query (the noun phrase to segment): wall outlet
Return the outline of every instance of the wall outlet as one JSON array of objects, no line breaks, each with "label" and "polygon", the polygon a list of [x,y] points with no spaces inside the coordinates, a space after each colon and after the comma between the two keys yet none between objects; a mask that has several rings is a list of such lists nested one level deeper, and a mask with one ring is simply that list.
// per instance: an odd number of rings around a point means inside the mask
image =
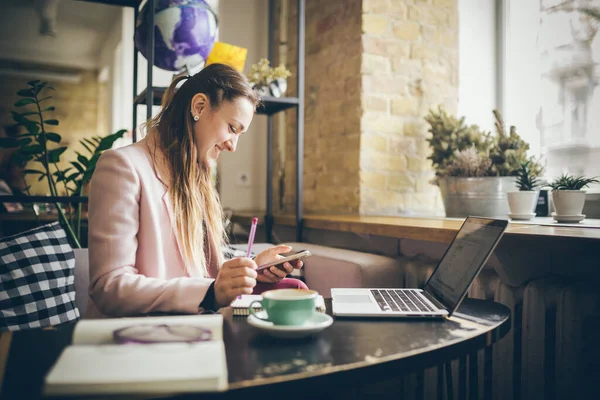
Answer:
[{"label": "wall outlet", "polygon": [[237,186],[242,187],[248,187],[251,185],[250,174],[247,172],[239,172],[237,178]]}]

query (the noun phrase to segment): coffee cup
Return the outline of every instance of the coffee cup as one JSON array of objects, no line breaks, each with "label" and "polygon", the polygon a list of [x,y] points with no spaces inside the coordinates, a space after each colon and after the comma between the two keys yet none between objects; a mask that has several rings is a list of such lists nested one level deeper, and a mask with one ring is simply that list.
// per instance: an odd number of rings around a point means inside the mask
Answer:
[{"label": "coffee cup", "polygon": [[[317,292],[312,290],[294,289],[278,289],[262,292],[262,301],[253,301],[249,307],[249,312],[256,318],[266,321],[271,322],[275,325],[301,325],[312,318],[316,311],[316,304]],[[254,309],[254,304],[259,304],[262,309],[267,313],[266,318],[261,316],[257,315]]]}]

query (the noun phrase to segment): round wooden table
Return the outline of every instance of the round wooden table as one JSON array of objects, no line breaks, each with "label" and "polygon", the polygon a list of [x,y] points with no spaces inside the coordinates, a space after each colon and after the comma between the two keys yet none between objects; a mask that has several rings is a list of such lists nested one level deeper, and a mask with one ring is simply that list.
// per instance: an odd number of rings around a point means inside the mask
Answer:
[{"label": "round wooden table", "polygon": [[[489,301],[465,299],[457,313],[447,320],[422,319],[414,320],[336,319],[333,325],[314,337],[303,339],[273,339],[248,324],[244,317],[225,317],[224,339],[226,350],[230,390],[224,393],[197,395],[202,398],[271,398],[276,395],[291,398],[346,398],[364,393],[365,388],[377,387],[378,383],[403,382],[403,377],[413,373],[421,374],[425,368],[438,366],[439,372],[445,371],[446,378],[450,378],[449,361],[459,360],[458,374],[444,383],[442,372],[437,385],[448,390],[450,395],[456,392],[461,399],[478,392],[478,351],[486,348],[486,360],[491,360],[491,346],[510,330],[510,310],[503,305]],[[65,325],[53,330],[34,330],[17,332],[13,334],[3,385],[3,395],[9,398],[39,398],[45,374],[71,339],[73,325]],[[403,391],[402,383],[392,385],[400,396]],[[491,380],[486,385],[484,392],[491,393]],[[326,300],[329,314],[331,300]],[[491,369],[483,374],[491,377]]]}]

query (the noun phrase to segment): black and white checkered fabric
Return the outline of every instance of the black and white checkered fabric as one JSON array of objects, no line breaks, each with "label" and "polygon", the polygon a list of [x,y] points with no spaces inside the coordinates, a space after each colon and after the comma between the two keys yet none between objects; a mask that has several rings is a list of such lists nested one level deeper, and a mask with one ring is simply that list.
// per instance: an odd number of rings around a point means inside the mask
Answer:
[{"label": "black and white checkered fabric", "polygon": [[75,261],[73,251],[69,243],[65,232],[58,221],[19,234],[0,239],[0,330],[17,330],[49,326],[77,320],[80,315],[75,303],[74,272]]},{"label": "black and white checkered fabric", "polygon": [[[231,245],[226,245],[222,250],[223,255],[226,261],[237,257],[246,257],[246,252],[242,250],[241,250],[231,247]],[[255,253],[251,251],[251,258],[257,257]]]}]

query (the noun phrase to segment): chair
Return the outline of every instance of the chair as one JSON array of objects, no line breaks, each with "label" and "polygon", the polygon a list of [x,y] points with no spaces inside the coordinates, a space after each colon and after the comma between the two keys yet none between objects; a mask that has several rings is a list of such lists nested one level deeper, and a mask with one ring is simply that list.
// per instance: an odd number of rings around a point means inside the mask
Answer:
[{"label": "chair", "polygon": [[75,261],[74,276],[75,274],[75,302],[80,314],[80,318],[84,318],[89,298],[89,293],[88,289],[89,285],[89,262],[88,249],[74,249]]}]

